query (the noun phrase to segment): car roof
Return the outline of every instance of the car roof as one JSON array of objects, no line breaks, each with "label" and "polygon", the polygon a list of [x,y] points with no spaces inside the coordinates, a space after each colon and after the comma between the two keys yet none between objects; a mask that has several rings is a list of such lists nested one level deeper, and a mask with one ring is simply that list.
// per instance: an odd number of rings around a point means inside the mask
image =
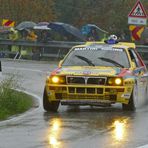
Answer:
[{"label": "car roof", "polygon": [[103,46],[108,46],[115,47],[118,48],[116,47],[120,48],[124,48],[125,49],[130,48],[134,48],[135,50],[135,46],[136,47],[134,43],[124,42],[119,42],[115,44],[109,44],[102,42],[86,42],[85,44],[74,46],[74,48],[81,47],[90,47],[91,45],[91,47],[95,46],[99,45],[98,46],[102,45]]}]

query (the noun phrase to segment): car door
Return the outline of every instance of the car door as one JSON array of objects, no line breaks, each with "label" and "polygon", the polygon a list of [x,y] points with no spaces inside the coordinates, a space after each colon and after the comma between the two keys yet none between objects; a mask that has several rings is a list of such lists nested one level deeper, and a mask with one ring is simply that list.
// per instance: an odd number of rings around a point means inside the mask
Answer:
[{"label": "car door", "polygon": [[134,74],[137,80],[138,94],[138,96],[143,97],[141,96],[146,97],[144,96],[147,88],[148,80],[148,75],[146,67],[142,60],[140,56],[135,50],[135,49],[130,48],[129,51],[129,52],[132,62],[134,62],[136,67],[135,68],[133,71]]}]

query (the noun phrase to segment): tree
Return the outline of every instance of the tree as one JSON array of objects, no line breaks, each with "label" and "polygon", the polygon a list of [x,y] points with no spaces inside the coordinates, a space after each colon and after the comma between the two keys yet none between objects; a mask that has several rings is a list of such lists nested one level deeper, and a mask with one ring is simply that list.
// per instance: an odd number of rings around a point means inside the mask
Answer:
[{"label": "tree", "polygon": [[0,18],[4,19],[8,19],[16,21],[17,24],[23,21],[32,21],[36,22],[43,21],[51,21],[55,20],[56,16],[54,12],[54,0],[0,0]]},{"label": "tree", "polygon": [[[59,0],[55,0],[55,7],[56,11],[58,14],[57,16],[59,21],[60,21],[72,24],[78,27],[80,27],[85,24],[90,23],[91,23],[95,24],[111,33],[115,33],[119,34],[124,31],[128,31],[128,23],[127,25],[128,18],[128,14],[136,2],[136,0],[113,0],[115,1],[107,0]],[[148,14],[148,5],[147,0],[141,0],[147,12]]]}]

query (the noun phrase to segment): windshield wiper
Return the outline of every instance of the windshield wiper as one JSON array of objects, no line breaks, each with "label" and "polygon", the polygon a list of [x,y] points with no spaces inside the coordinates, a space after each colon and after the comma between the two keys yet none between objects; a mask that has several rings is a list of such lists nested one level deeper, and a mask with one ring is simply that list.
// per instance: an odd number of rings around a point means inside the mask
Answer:
[{"label": "windshield wiper", "polygon": [[95,66],[96,65],[92,63],[92,61],[85,57],[78,55],[74,55],[77,57],[82,60],[86,62],[91,66]]},{"label": "windshield wiper", "polygon": [[116,66],[123,68],[124,68],[124,66],[117,62],[111,59],[105,58],[103,57],[101,57],[97,59],[100,59],[104,61],[109,62],[115,65]]}]

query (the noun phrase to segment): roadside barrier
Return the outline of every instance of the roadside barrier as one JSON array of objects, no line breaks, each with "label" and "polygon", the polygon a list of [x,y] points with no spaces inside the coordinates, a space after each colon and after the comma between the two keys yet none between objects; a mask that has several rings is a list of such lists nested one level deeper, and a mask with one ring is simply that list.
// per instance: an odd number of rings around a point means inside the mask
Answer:
[{"label": "roadside barrier", "polygon": [[[80,44],[83,44],[83,42],[73,42],[55,41],[51,41],[44,43],[43,42],[29,41],[20,40],[14,41],[6,39],[0,39],[0,45],[1,51],[0,49],[1,55],[1,57],[5,57],[9,55],[11,56],[15,59],[19,59],[23,57],[24,55],[24,53],[23,52],[29,48],[31,48],[31,51],[26,53],[26,55],[30,56],[34,59],[38,59],[40,56],[40,58],[44,57],[49,58],[59,58],[65,55],[69,50],[72,46]],[[11,47],[13,46],[18,46],[19,48],[19,52],[17,51],[13,51],[12,53]]]},{"label": "roadside barrier", "polygon": [[[72,47],[76,45],[84,44],[84,42],[77,42],[59,41],[51,41],[44,43],[45,42],[28,41],[20,40],[14,41],[6,39],[0,39],[0,55],[1,57],[5,57],[11,55],[10,57],[12,56],[14,60],[23,58],[25,55],[31,57],[35,60],[39,60],[41,58],[62,58],[70,49]],[[148,46],[146,45],[138,45],[136,46],[139,53],[140,53],[144,60],[147,65],[148,63]],[[19,49],[19,51],[14,51],[12,52],[10,48],[13,46],[17,46]]]}]

